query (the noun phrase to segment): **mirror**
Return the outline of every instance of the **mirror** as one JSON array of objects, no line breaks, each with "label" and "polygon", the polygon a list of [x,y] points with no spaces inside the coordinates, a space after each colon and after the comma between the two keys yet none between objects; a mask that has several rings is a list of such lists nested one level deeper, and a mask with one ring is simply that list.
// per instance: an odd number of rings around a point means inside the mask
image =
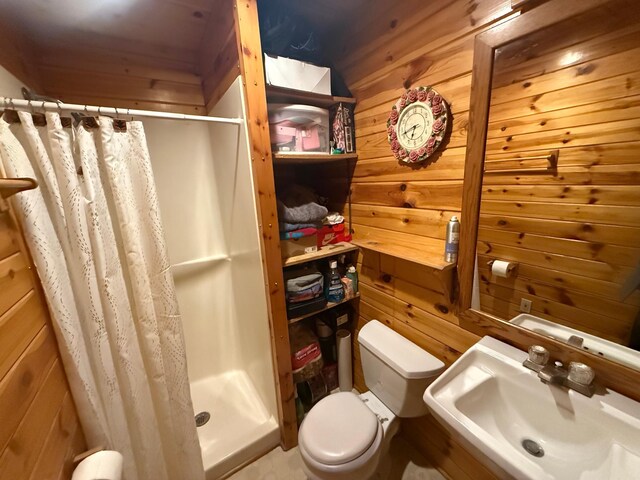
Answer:
[{"label": "mirror", "polygon": [[[530,24],[528,33],[507,24],[477,41],[471,106],[478,106],[472,117],[468,153],[465,188],[475,188],[477,198],[465,197],[463,220],[478,219],[472,236],[463,224],[463,237],[476,236],[466,250],[472,264],[477,257],[477,274],[473,283],[468,281],[473,274],[461,267],[461,289],[471,288],[471,294],[462,292],[463,305],[510,323],[640,371],[640,293],[637,289],[640,250],[640,8],[628,1],[583,1],[581,11],[567,12],[577,6],[577,2],[560,1],[543,5],[547,24]],[[488,65],[477,65],[481,58],[489,59]],[[482,129],[472,123],[483,121]]]}]

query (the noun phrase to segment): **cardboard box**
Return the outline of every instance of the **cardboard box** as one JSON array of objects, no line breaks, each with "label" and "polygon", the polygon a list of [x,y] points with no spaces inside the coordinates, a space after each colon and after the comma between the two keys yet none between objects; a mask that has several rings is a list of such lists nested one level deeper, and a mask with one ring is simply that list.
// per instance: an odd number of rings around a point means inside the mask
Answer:
[{"label": "cardboard box", "polygon": [[281,254],[283,259],[297,256],[317,251],[317,235],[311,235],[297,239],[281,240]]},{"label": "cardboard box", "polygon": [[338,103],[330,108],[331,142],[332,147],[340,150],[344,153],[354,153],[356,150],[355,140],[354,105],[350,104]]},{"label": "cardboard box", "polygon": [[264,58],[264,62],[266,81],[268,85],[322,94],[331,95],[331,77],[330,68],[326,67],[321,67],[285,57],[273,56],[265,54]]}]

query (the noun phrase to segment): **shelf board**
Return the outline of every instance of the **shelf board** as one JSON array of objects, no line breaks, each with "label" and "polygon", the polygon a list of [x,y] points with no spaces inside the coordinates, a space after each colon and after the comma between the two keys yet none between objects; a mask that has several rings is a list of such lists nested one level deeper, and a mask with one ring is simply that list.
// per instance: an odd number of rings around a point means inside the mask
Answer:
[{"label": "shelf board", "polygon": [[327,108],[337,103],[341,103],[356,104],[356,99],[349,97],[344,97],[321,94],[305,91],[267,85],[266,87],[267,99],[269,103],[296,103],[310,105],[325,108]]},{"label": "shelf board", "polygon": [[296,317],[291,318],[287,321],[290,325],[296,323],[300,321],[318,314],[325,311],[346,303],[351,301],[360,297],[360,293],[356,293],[354,297],[344,300],[340,302],[328,302],[326,306],[322,309],[303,315]]},{"label": "shelf board", "polygon": [[357,153],[337,154],[289,153],[278,152],[273,154],[274,163],[284,165],[313,164],[326,163],[339,162],[358,158]]},{"label": "shelf board", "polygon": [[455,264],[444,261],[445,240],[437,239],[398,232],[393,232],[372,227],[356,226],[352,243],[362,248],[371,250],[391,256],[398,257],[408,261],[426,266],[438,271],[443,271],[453,269]]},{"label": "shelf board", "polygon": [[283,259],[283,266],[288,267],[292,266],[338,255],[349,252],[358,250],[360,248],[352,243],[344,242],[328,245],[315,252],[313,252],[297,256],[286,258]]}]

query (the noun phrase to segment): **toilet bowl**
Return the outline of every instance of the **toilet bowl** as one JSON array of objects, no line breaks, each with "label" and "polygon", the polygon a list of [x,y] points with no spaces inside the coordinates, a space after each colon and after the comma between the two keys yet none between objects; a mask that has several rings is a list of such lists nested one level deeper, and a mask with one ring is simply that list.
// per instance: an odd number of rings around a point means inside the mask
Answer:
[{"label": "toilet bowl", "polygon": [[444,368],[444,363],[376,320],[372,320],[361,329],[358,338],[365,381],[370,390],[361,395],[349,392],[340,392],[324,398],[311,409],[301,425],[298,440],[305,473],[312,480],[355,479],[366,479],[372,477],[378,468],[381,460],[387,455],[391,440],[398,430],[400,418],[421,416],[428,412],[422,398],[424,390]]}]

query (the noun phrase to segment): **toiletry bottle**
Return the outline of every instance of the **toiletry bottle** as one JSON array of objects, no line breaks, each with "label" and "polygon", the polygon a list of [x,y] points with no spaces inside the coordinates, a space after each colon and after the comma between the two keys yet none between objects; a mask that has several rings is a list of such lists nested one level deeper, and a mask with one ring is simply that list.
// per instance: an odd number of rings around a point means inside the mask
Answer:
[{"label": "toiletry bottle", "polygon": [[358,274],[355,267],[354,266],[350,266],[347,270],[346,276],[352,280],[353,290],[354,294],[359,292],[358,291]]},{"label": "toiletry bottle", "polygon": [[337,260],[330,260],[330,271],[327,277],[327,281],[325,283],[326,293],[326,297],[327,301],[335,303],[341,302],[344,298],[345,295],[344,290],[337,267]]},{"label": "toiletry bottle", "polygon": [[447,225],[446,234],[446,238],[445,251],[444,258],[446,262],[453,263],[457,263],[460,229],[460,224],[456,216],[452,216],[450,220]]}]

